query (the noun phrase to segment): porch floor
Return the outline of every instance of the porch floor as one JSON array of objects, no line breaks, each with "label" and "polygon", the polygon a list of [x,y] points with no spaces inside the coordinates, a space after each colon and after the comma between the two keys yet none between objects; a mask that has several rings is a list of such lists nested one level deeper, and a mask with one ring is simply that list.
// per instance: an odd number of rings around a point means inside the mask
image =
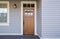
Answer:
[{"label": "porch floor", "polygon": [[0,39],[41,39],[37,36],[26,36],[14,35],[0,35]]}]

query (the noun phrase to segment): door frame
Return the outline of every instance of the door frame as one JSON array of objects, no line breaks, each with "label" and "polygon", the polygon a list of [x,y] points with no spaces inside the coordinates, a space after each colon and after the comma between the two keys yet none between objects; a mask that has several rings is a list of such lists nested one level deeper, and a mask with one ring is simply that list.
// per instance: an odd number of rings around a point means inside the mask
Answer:
[{"label": "door frame", "polygon": [[35,19],[34,22],[34,35],[37,35],[37,6],[36,1],[21,1],[21,35],[23,35],[23,3],[34,3],[35,4],[35,8],[33,9],[35,9],[35,13],[34,18]]}]

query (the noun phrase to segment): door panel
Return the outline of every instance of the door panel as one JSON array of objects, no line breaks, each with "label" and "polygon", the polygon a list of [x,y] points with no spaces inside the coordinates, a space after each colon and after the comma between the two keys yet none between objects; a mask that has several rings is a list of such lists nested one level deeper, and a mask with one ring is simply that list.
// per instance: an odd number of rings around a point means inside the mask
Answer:
[{"label": "door panel", "polygon": [[26,35],[34,35],[34,8],[33,7],[29,8],[27,7],[26,9],[24,6],[23,11],[23,34]]}]

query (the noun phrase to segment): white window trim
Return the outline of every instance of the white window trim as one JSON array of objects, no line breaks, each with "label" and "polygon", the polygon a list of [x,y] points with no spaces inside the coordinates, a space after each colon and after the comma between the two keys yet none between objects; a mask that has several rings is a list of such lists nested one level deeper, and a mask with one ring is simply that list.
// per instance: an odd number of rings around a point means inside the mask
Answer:
[{"label": "white window trim", "polygon": [[7,5],[8,10],[7,15],[7,23],[0,23],[0,26],[5,25],[3,26],[9,25],[9,1],[0,1],[0,3],[6,3]]}]

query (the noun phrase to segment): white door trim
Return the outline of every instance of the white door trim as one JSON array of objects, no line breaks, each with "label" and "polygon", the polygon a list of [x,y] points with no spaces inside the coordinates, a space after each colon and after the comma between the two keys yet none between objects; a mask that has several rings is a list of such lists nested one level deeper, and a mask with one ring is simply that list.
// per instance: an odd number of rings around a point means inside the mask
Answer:
[{"label": "white door trim", "polygon": [[34,31],[34,35],[37,35],[37,17],[36,19],[37,15],[37,11],[36,6],[37,8],[36,1],[21,1],[21,33],[23,36],[23,3],[30,3],[31,5],[31,3],[35,4],[35,9],[34,7],[35,11],[34,20],[35,18],[34,22],[35,20],[34,24],[35,26]]}]

